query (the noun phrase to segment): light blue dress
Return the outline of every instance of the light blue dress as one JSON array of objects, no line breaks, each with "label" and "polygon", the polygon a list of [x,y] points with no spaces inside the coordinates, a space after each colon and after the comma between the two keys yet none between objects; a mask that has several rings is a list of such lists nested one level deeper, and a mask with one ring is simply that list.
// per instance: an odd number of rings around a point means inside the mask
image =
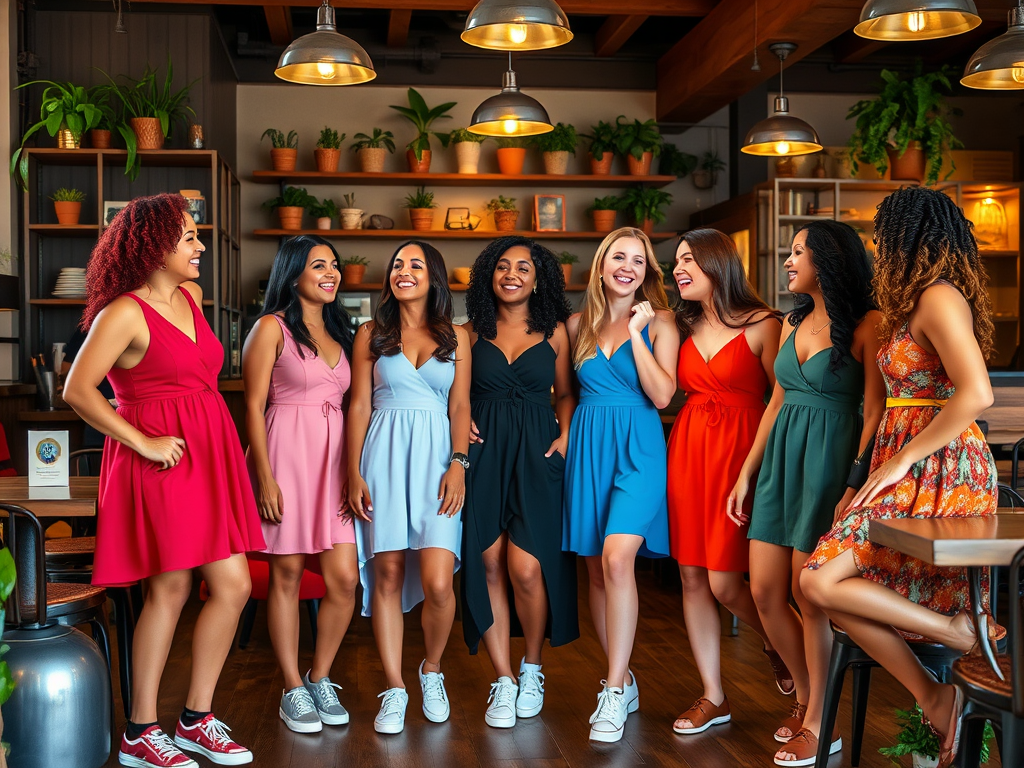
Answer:
[{"label": "light blue dress", "polygon": [[[669,554],[667,495],[667,462],[664,432],[657,409],[642,389],[632,352],[631,341],[626,341],[608,359],[599,347],[595,357],[583,363],[577,373],[580,386],[580,400],[571,423],[566,460],[562,549],[584,556],[601,555],[605,537],[612,534],[632,534],[645,537],[638,554],[648,557],[663,557]],[[651,344],[646,327],[641,334],[649,349]]]},{"label": "light blue dress", "polygon": [[438,495],[442,478],[449,467],[451,448],[448,396],[454,378],[455,364],[431,357],[418,369],[401,352],[377,359],[374,368],[373,408],[360,462],[360,472],[368,486],[373,507],[371,524],[357,519],[356,535],[363,597],[362,616],[369,616],[373,586],[373,557],[378,552],[407,550],[405,578],[402,599],[403,610],[407,612],[424,599],[421,583],[418,549],[443,548],[455,553],[455,570],[459,567],[462,526],[461,512],[451,517],[438,514],[441,504]]}]

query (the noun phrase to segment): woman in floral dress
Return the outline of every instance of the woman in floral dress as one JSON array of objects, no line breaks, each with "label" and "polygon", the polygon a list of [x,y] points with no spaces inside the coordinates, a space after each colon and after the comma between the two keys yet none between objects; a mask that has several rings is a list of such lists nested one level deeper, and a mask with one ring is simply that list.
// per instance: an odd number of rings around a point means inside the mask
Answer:
[{"label": "woman in floral dress", "polygon": [[993,328],[984,272],[970,223],[947,194],[913,186],[893,193],[881,203],[874,223],[877,246],[875,281],[877,301],[883,316],[879,334],[886,339],[877,358],[888,388],[887,409],[878,430],[869,477],[837,524],[820,541],[800,578],[803,592],[912,693],[941,737],[940,767],[950,765],[958,747],[962,697],[959,689],[939,683],[923,667],[899,633],[916,634],[967,652],[975,641],[964,569],[935,567],[869,542],[870,520],[902,518],[970,517],[994,514],[997,503],[995,464],[975,420],[993,401],[985,360],[992,347]]}]

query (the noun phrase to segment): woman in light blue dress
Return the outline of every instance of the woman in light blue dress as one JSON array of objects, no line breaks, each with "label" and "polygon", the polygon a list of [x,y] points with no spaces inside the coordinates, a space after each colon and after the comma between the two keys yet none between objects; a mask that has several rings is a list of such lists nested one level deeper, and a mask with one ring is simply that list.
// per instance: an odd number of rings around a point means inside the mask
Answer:
[{"label": "woman in light blue dress", "polygon": [[442,255],[428,243],[412,241],[402,244],[389,261],[384,288],[373,320],[358,329],[353,348],[351,397],[348,416],[348,448],[349,506],[356,519],[360,577],[363,588],[363,615],[370,615],[388,685],[374,727],[383,734],[403,731],[408,698],[402,676],[403,613],[425,600],[421,618],[427,654],[419,669],[424,715],[433,722],[445,722],[451,712],[439,665],[454,619],[453,573],[458,567],[470,421],[470,346],[467,332],[451,324],[452,302]]},{"label": "woman in light blue dress", "polygon": [[597,249],[582,313],[571,316],[567,324],[580,388],[580,400],[571,424],[566,461],[563,548],[586,557],[589,576],[590,607],[598,636],[609,660],[606,682],[591,720],[591,740],[613,743],[621,738],[627,713],[638,709],[638,688],[629,666],[639,610],[633,563],[638,552],[648,557],[663,557],[669,554],[667,499],[666,442],[657,409],[667,406],[676,390],[676,367],[680,341],[673,314],[669,309],[661,271],[647,236],[637,229],[623,228],[610,233]]}]

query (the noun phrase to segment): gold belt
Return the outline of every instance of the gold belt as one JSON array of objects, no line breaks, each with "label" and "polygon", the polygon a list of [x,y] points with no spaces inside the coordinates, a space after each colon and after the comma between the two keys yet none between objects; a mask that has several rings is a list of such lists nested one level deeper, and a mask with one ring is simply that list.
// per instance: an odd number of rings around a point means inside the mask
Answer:
[{"label": "gold belt", "polygon": [[911,407],[920,406],[941,408],[949,401],[946,399],[910,398],[886,398],[886,408]]}]

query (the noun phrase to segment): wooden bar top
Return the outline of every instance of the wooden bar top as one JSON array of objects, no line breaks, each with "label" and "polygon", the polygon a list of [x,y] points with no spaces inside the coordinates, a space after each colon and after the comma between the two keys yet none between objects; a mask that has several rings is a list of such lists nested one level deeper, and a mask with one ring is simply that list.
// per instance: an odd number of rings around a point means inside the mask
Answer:
[{"label": "wooden bar top", "polygon": [[1016,552],[1024,546],[1024,514],[997,514],[992,516],[969,518],[871,520],[869,530],[869,538],[872,543],[886,546],[936,566],[1009,566]]},{"label": "wooden bar top", "polygon": [[69,477],[69,486],[29,486],[27,476],[16,477],[0,477],[0,502],[11,503],[24,507],[39,517],[91,517],[96,515],[96,506],[98,491],[98,477]]}]

